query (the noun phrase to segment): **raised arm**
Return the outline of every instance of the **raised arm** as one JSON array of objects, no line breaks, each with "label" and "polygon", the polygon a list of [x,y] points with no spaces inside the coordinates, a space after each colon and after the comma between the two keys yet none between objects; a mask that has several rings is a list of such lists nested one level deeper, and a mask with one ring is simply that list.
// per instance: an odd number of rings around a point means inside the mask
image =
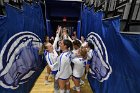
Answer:
[{"label": "raised arm", "polygon": [[57,45],[57,42],[61,39],[59,38],[61,29],[62,29],[61,26],[58,26],[56,33],[56,36],[53,44],[53,48],[56,49]]}]

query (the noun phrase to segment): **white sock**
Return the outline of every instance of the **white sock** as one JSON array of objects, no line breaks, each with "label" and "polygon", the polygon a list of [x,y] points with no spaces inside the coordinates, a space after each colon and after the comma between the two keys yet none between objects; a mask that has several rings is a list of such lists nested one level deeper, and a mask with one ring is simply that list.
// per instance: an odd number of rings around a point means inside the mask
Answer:
[{"label": "white sock", "polygon": [[61,90],[60,88],[60,93],[64,93],[66,91],[63,89]]},{"label": "white sock", "polygon": [[54,88],[54,93],[59,93],[59,90],[55,89]]},{"label": "white sock", "polygon": [[80,86],[78,87],[76,87],[76,91],[80,91]]},{"label": "white sock", "polygon": [[66,93],[70,93],[70,90],[66,90]]}]

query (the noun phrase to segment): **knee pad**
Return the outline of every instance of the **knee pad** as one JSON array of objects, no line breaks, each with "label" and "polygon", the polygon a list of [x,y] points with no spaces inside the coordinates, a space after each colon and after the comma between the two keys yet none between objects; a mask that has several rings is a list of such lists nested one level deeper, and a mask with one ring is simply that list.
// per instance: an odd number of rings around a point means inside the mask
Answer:
[{"label": "knee pad", "polygon": [[80,91],[80,86],[78,87],[76,87],[76,91]]}]

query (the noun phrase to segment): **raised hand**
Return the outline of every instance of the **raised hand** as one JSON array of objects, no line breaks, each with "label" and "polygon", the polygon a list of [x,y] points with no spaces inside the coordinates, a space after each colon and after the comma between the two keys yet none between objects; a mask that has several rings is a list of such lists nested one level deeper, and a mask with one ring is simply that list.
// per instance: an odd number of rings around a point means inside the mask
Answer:
[{"label": "raised hand", "polygon": [[60,33],[60,32],[62,28],[62,27],[58,25],[58,27],[56,33]]}]

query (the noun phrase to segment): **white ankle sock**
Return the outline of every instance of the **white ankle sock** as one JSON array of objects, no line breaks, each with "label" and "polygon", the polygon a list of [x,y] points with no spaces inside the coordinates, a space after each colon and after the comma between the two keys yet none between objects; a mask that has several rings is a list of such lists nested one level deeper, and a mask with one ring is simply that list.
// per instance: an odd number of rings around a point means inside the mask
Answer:
[{"label": "white ankle sock", "polygon": [[70,93],[70,90],[66,90],[66,93]]},{"label": "white ankle sock", "polygon": [[60,93],[64,93],[65,92],[64,88],[62,91],[60,88]]}]

